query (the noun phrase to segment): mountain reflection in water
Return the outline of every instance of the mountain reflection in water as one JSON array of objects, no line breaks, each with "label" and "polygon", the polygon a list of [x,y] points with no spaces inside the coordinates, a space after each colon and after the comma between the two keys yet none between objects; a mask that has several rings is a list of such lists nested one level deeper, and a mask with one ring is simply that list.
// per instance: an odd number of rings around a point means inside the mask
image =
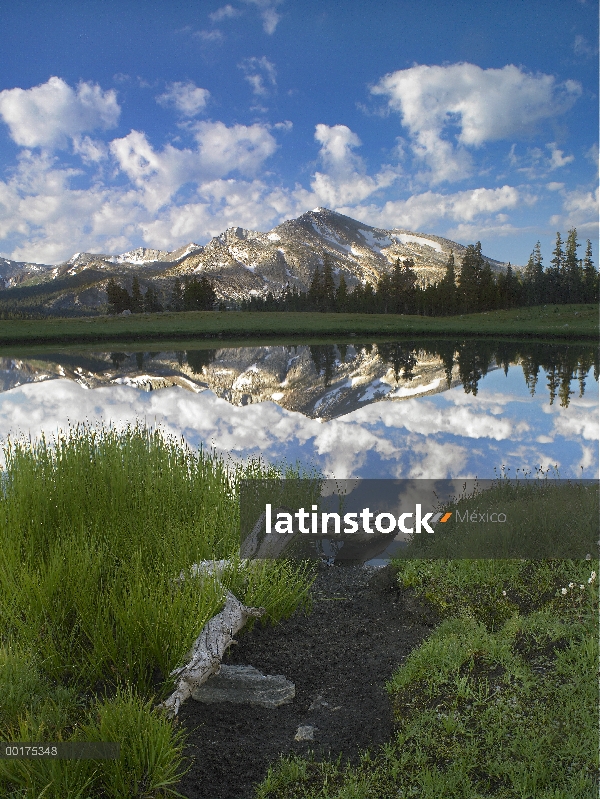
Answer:
[{"label": "mountain reflection in water", "polygon": [[598,477],[598,354],[594,346],[484,340],[423,340],[365,343],[354,340],[348,343],[159,351],[63,352],[0,359],[0,440],[8,435],[50,433],[84,419],[120,425],[143,419],[197,446],[209,446],[233,458],[260,455],[271,461],[298,461],[318,467],[324,475],[338,477],[494,477],[494,469],[557,468],[561,477]]}]

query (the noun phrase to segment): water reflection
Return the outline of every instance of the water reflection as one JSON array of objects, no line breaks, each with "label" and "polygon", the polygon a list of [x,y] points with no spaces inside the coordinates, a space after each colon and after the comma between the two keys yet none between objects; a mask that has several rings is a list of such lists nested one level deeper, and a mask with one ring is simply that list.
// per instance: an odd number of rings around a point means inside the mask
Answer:
[{"label": "water reflection", "polygon": [[24,358],[2,358],[0,364],[0,438],[17,431],[35,435],[42,430],[51,433],[71,422],[99,419],[121,425],[141,417],[187,439],[194,446],[205,444],[237,457],[261,454],[271,460],[298,460],[316,465],[326,475],[340,477],[494,477],[494,467],[525,468],[558,466],[561,477],[598,475],[598,356],[594,347],[562,344],[418,340],[367,344],[244,347],[165,352],[57,353]]}]

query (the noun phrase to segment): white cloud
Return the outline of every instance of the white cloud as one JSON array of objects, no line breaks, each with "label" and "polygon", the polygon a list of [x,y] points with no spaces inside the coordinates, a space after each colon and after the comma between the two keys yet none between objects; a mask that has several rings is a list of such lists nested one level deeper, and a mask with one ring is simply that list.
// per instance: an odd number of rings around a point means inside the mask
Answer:
[{"label": "white cloud", "polygon": [[[324,172],[316,171],[311,181],[314,203],[337,208],[348,203],[359,202],[380,189],[391,185],[398,176],[398,171],[390,168],[385,168],[373,178],[367,175],[363,160],[354,151],[361,143],[359,137],[345,125],[328,126],[324,124],[317,124],[315,131],[315,139],[320,145],[319,158],[324,168]],[[307,195],[303,201],[309,201]],[[298,196],[303,196],[301,191]]]},{"label": "white cloud", "polygon": [[553,181],[546,184],[546,188],[551,191],[559,191],[564,188],[565,184],[561,182],[555,182]]},{"label": "white cloud", "polygon": [[526,202],[532,203],[536,200],[513,186],[506,185],[495,189],[481,188],[446,194],[429,191],[414,195],[404,200],[387,201],[382,207],[374,205],[358,206],[352,210],[361,220],[373,225],[386,228],[402,228],[412,230],[421,230],[443,219],[464,223],[469,222],[481,215],[498,213],[505,209],[514,209]]},{"label": "white cloud", "polygon": [[80,82],[75,90],[60,78],[52,76],[46,83],[26,90],[19,88],[10,89],[0,92],[0,115],[8,126],[12,139],[20,146],[31,147],[64,148],[69,140],[84,132],[100,128],[108,129],[117,125],[120,110],[114,90],[103,91],[97,84]]},{"label": "white cloud", "polygon": [[259,10],[263,21],[263,28],[266,33],[270,35],[274,33],[281,18],[281,15],[276,11],[276,7],[281,4],[284,0],[243,0],[245,3],[256,6]]},{"label": "white cloud", "polygon": [[231,4],[227,4],[219,9],[212,13],[208,15],[212,22],[219,22],[226,19],[231,19],[237,17],[242,13],[237,9],[235,9]]},{"label": "white cloud", "polygon": [[72,142],[73,148],[73,152],[81,157],[82,161],[87,165],[98,163],[104,160],[108,157],[108,149],[104,142],[92,139],[88,136],[82,137],[75,137]]},{"label": "white cloud", "polygon": [[550,223],[558,229],[575,227],[581,232],[593,236],[597,235],[599,210],[599,191],[597,187],[594,192],[583,189],[578,189],[563,192],[563,213],[554,215],[550,219]]},{"label": "white cloud", "polygon": [[161,153],[156,152],[148,141],[144,133],[132,130],[127,136],[110,142],[110,149],[120,168],[143,193],[139,199],[148,210],[155,212],[169,201],[175,192],[188,181],[200,178],[200,166],[197,153],[187,149],[179,149],[167,144]]},{"label": "white cloud", "polygon": [[[160,150],[154,149],[143,132],[131,131],[127,136],[113,140],[107,147],[82,139],[75,150],[97,170],[87,188],[73,188],[75,178],[80,179],[85,172],[63,167],[47,153],[22,152],[17,166],[6,181],[0,181],[0,238],[13,259],[49,263],[61,262],[77,251],[108,252],[125,250],[142,243],[167,249],[179,246],[183,240],[202,240],[221,231],[229,224],[261,229],[289,212],[293,205],[287,192],[252,178],[278,146],[267,126],[257,125],[228,127],[220,122],[199,122],[195,127],[197,146],[193,148],[177,148],[169,144]],[[124,184],[120,178],[116,184],[106,168],[92,159],[106,156],[129,180]],[[183,204],[176,194],[185,186],[196,195]],[[242,176],[225,178],[236,171]]]},{"label": "white cloud", "polygon": [[222,177],[231,172],[236,171],[245,176],[254,176],[261,168],[265,160],[275,152],[277,144],[267,127],[258,123],[248,126],[238,124],[228,127],[222,122],[200,122],[196,127],[196,138],[199,145],[199,158],[206,175],[213,177]]},{"label": "white cloud", "polygon": [[551,155],[550,162],[550,169],[552,170],[563,167],[563,166],[574,161],[574,155],[564,156],[563,151],[557,148],[557,143],[553,142],[546,145],[546,146],[550,151]]},{"label": "white cloud", "polygon": [[157,102],[164,106],[173,105],[183,116],[192,117],[205,109],[208,100],[210,96],[210,92],[203,88],[197,87],[192,81],[186,82],[174,82],[167,85],[167,90],[156,98]]},{"label": "white cloud", "polygon": [[[401,114],[402,122],[411,135],[413,154],[429,168],[427,176],[432,183],[457,180],[469,175],[472,170],[472,159],[466,148],[477,148],[489,141],[515,137],[532,132],[540,121],[557,116],[570,108],[581,93],[581,84],[570,80],[558,85],[553,76],[541,74],[531,75],[511,64],[499,69],[482,69],[474,64],[460,63],[448,66],[432,66],[420,65],[386,75],[371,90],[373,94],[387,96],[389,108]],[[443,137],[452,134],[452,129],[459,129],[452,139]]]},{"label": "white cloud", "polygon": [[245,79],[250,85],[254,94],[261,97],[267,97],[276,87],[276,72],[275,65],[264,56],[260,57],[251,57],[245,59],[237,66],[243,70]]}]

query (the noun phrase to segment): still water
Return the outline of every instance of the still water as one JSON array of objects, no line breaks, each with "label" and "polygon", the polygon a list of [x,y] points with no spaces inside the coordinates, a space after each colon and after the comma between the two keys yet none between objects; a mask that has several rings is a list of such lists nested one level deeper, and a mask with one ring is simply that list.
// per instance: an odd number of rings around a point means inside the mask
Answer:
[{"label": "still water", "polygon": [[191,445],[214,448],[227,457],[240,458],[259,455],[270,461],[300,462],[318,468],[325,476],[340,478],[494,478],[503,467],[511,475],[551,468],[553,476],[598,478],[598,351],[593,345],[579,345],[456,340],[416,340],[409,341],[290,346],[272,346],[144,352],[127,349],[112,352],[68,351],[0,358],[0,436],[50,434],[82,421],[121,425],[142,420],[184,439]]}]

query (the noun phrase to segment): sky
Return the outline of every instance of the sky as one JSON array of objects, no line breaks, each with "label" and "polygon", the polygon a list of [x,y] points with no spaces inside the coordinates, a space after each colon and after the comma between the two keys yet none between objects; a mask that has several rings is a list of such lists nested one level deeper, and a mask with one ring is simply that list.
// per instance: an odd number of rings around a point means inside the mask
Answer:
[{"label": "sky", "polygon": [[323,206],[377,227],[399,228],[444,236],[465,245],[480,240],[486,256],[524,265],[538,238],[548,265],[556,234],[576,226],[581,243],[589,238],[598,263],[598,3],[593,0],[411,0],[220,0],[67,0],[0,0],[3,52],[0,79],[0,256],[54,265],[81,251],[115,254],[140,246],[171,250],[192,241],[203,245],[230,226],[264,231],[316,207]]}]

